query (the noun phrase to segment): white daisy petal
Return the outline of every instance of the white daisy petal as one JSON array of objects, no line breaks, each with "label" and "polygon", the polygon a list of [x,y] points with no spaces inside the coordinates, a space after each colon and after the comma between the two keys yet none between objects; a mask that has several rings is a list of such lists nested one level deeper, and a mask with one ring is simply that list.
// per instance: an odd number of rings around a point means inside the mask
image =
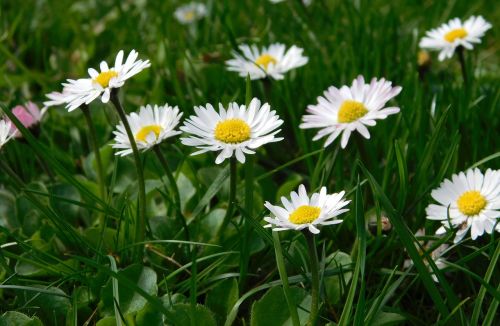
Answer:
[{"label": "white daisy petal", "polygon": [[363,76],[358,76],[352,83],[350,87],[344,85],[338,89],[332,86],[324,92],[324,97],[320,96],[316,105],[309,105],[307,109],[308,114],[302,116],[302,123],[298,126],[303,129],[320,128],[313,140],[318,140],[328,135],[325,142],[324,147],[329,146],[341,133],[341,149],[347,146],[351,133],[355,131],[359,132],[364,138],[369,139],[370,135],[367,126],[373,126],[376,124],[375,120],[385,119],[390,115],[398,113],[401,110],[397,107],[390,107],[384,108],[387,102],[396,96],[401,92],[401,87],[397,86],[392,86],[392,83],[383,79],[378,80],[374,78],[367,85]]},{"label": "white daisy petal", "polygon": [[462,240],[470,228],[472,241],[486,233],[492,234],[496,220],[500,215],[500,197],[500,177],[495,177],[500,174],[500,170],[495,171],[488,169],[485,175],[477,168],[474,169],[452,175],[451,180],[445,179],[438,188],[433,190],[431,195],[439,204],[430,204],[426,209],[427,219],[432,220],[440,220],[443,225],[437,232],[439,235],[447,231],[443,227],[458,228],[454,242],[456,243]]},{"label": "white daisy petal", "polygon": [[15,136],[15,132],[13,131],[11,122],[3,119],[1,120],[0,121],[0,149],[13,137]]},{"label": "white daisy petal", "polygon": [[279,43],[275,43],[266,48],[258,49],[255,45],[251,46],[244,44],[239,46],[240,52],[233,51],[233,59],[226,61],[227,70],[237,72],[240,76],[245,78],[248,74],[252,80],[261,79],[268,77],[277,80],[283,79],[286,72],[304,65],[308,62],[308,58],[302,55],[303,49],[293,46],[286,51],[285,45]]},{"label": "white daisy petal", "polygon": [[[179,123],[183,113],[179,111],[178,107],[172,107],[167,104],[163,106],[155,106],[154,108],[150,105],[144,106],[140,108],[139,113],[134,112],[126,117],[129,123],[137,145],[140,150],[145,151],[158,144],[168,138],[175,136],[179,134],[175,129]],[[115,138],[115,142],[111,147],[119,149],[125,149],[126,151],[117,152],[116,155],[129,155],[132,151],[130,142],[122,121],[117,126],[114,132]]]},{"label": "white daisy petal", "polygon": [[269,223],[266,227],[272,227],[274,231],[308,229],[311,233],[316,234],[320,232],[318,227],[324,225],[332,225],[341,223],[343,221],[335,217],[349,210],[344,207],[350,202],[344,199],[345,191],[339,193],[328,195],[325,187],[322,187],[319,193],[314,193],[309,197],[304,186],[300,184],[298,192],[292,191],[290,195],[291,202],[286,198],[282,196],[281,200],[284,207],[274,206],[267,202],[264,205],[276,218],[265,218],[265,221]]},{"label": "white daisy petal", "polygon": [[183,126],[179,129],[190,135],[186,138],[181,138],[183,145],[194,146],[200,149],[207,149],[210,151],[220,152],[215,163],[220,164],[226,159],[234,155],[239,162],[245,163],[245,154],[255,154],[255,149],[267,143],[279,141],[283,139],[275,136],[279,131],[278,127],[284,122],[279,118],[275,111],[271,111],[269,104],[265,103],[261,106],[261,102],[255,97],[251,102],[248,108],[244,105],[239,105],[236,103],[230,103],[227,110],[219,103],[219,112],[215,111],[212,105],[208,104],[204,107],[195,107],[195,114],[185,121]]},{"label": "white daisy petal", "polygon": [[473,50],[473,45],[481,42],[480,38],[482,37],[486,31],[493,26],[487,22],[480,16],[477,17],[473,16],[463,23],[457,18],[451,20],[437,28],[427,32],[425,37],[422,38],[419,44],[420,48],[440,51],[438,58],[441,61],[447,58],[451,58],[459,46],[468,50]]},{"label": "white daisy petal", "polygon": [[48,97],[52,100],[44,103],[48,106],[66,104],[69,111],[73,110],[84,104],[88,104],[100,96],[103,103],[107,103],[110,99],[111,89],[123,86],[126,80],[146,68],[150,66],[149,61],[136,60],[138,55],[136,51],[132,50],[128,56],[126,62],[122,65],[123,57],[123,50],[120,50],[115,59],[115,66],[110,68],[105,61],[100,63],[100,72],[90,67],[88,71],[90,78],[83,78],[75,80],[69,80],[63,84],[64,88],[62,93],[51,93]]},{"label": "white daisy petal", "polygon": [[202,3],[192,2],[191,3],[181,6],[176,9],[174,13],[175,18],[182,24],[191,24],[205,17],[208,13],[206,5]]}]

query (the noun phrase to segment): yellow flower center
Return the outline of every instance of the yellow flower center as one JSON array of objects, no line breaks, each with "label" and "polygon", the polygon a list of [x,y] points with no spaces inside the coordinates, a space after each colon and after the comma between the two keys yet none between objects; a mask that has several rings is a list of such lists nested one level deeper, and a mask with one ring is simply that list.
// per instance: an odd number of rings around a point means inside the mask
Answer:
[{"label": "yellow flower center", "polygon": [[158,125],[148,125],[143,127],[136,133],[135,137],[136,141],[139,141],[146,142],[147,137],[150,133],[154,133],[157,140],[162,130],[162,127]]},{"label": "yellow flower center", "polygon": [[317,219],[319,217],[321,210],[319,207],[305,205],[298,207],[294,212],[289,215],[289,221],[295,224],[303,224],[310,223]]},{"label": "yellow flower center", "polygon": [[251,132],[251,128],[246,122],[241,119],[235,118],[229,119],[219,122],[216,126],[214,134],[216,139],[222,142],[226,143],[235,144],[243,142],[250,139]]},{"label": "yellow flower center", "polygon": [[448,42],[452,43],[457,39],[461,39],[465,38],[468,34],[466,30],[463,28],[456,28],[458,29],[454,29],[449,32],[445,34],[444,39]]},{"label": "yellow flower center", "polygon": [[267,69],[269,64],[276,64],[277,62],[277,60],[272,56],[268,54],[262,54],[262,55],[258,57],[255,61],[256,64],[263,67],[266,71]]},{"label": "yellow flower center", "polygon": [[108,87],[110,79],[114,77],[118,76],[118,73],[112,70],[108,70],[110,71],[102,72],[93,80],[98,83],[104,88]]},{"label": "yellow flower center", "polygon": [[483,210],[487,203],[486,199],[483,197],[479,191],[466,191],[459,197],[457,201],[457,205],[459,209],[464,215],[471,216],[477,215],[479,213]]},{"label": "yellow flower center", "polygon": [[431,61],[429,53],[426,51],[419,51],[418,53],[418,57],[417,61],[419,66],[426,66],[431,63],[429,62]]},{"label": "yellow flower center", "polygon": [[194,11],[186,11],[184,14],[184,19],[187,21],[191,21],[195,18],[195,14]]},{"label": "yellow flower center", "polygon": [[355,101],[351,100],[347,100],[342,103],[338,112],[338,122],[343,123],[349,123],[357,120],[365,115],[368,111],[362,102]]}]

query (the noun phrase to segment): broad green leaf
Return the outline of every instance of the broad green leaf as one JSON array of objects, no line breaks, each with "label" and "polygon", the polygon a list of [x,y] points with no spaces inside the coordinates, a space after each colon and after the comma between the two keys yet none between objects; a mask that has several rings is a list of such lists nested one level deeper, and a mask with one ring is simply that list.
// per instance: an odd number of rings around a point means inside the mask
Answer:
[{"label": "broad green leaf", "polygon": [[71,304],[64,291],[56,287],[51,287],[47,288],[40,285],[34,285],[34,287],[41,288],[53,294],[42,292],[35,294],[31,291],[25,293],[26,302],[28,302],[32,306],[40,307],[37,314],[40,317],[44,324],[62,324],[66,317],[67,311],[71,308]]},{"label": "broad green leaf", "polygon": [[24,314],[16,311],[6,311],[0,318],[0,326],[43,326],[43,325],[39,318],[35,316],[31,318]]},{"label": "broad green leaf", "polygon": [[[151,295],[156,295],[158,290],[156,283],[157,281],[157,277],[156,273],[153,269],[137,264],[128,267],[118,272],[121,275],[131,282]],[[121,286],[121,280],[119,283],[119,299],[121,313],[125,315],[137,312],[144,308],[147,301],[144,297],[126,287]],[[113,314],[114,305],[111,279],[106,285],[102,291],[101,300],[99,304],[102,314],[106,316]]]},{"label": "broad green leaf", "polygon": [[238,282],[233,278],[224,280],[218,284],[212,289],[207,293],[206,304],[216,315],[219,324],[223,324],[225,318],[228,314],[238,299]]},{"label": "broad green leaf", "polygon": [[209,309],[204,306],[198,304],[193,307],[192,305],[184,303],[179,303],[174,305],[171,309],[172,313],[173,313],[172,317],[173,325],[192,326],[217,326],[213,313]]},{"label": "broad green leaf", "polygon": [[372,326],[383,326],[398,325],[403,323],[406,319],[405,317],[399,314],[395,313],[384,312],[382,311],[375,316]]},{"label": "broad green leaf", "polygon": [[[263,297],[252,305],[250,326],[273,325],[291,325],[291,320],[285,297],[282,288],[279,286],[275,286],[267,291]],[[310,308],[310,297],[303,288],[291,287],[290,292],[292,298],[296,305],[300,306],[306,310],[298,309],[299,317],[301,323],[306,321],[309,315],[306,311]]]},{"label": "broad green leaf", "polygon": [[335,304],[339,303],[342,297],[347,291],[345,287],[348,285],[352,277],[352,272],[350,268],[349,268],[352,263],[351,257],[346,253],[340,251],[335,253],[334,253],[325,258],[326,265],[325,268],[344,268],[345,270],[342,275],[334,275],[329,277],[325,277],[324,280],[326,294],[330,303]]}]

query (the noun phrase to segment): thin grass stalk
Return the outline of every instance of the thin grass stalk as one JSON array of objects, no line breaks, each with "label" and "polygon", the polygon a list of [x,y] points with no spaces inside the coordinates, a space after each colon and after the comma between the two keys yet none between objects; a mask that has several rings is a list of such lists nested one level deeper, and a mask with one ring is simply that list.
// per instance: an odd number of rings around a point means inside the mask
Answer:
[{"label": "thin grass stalk", "polygon": [[[106,183],[100,151],[99,145],[97,139],[97,135],[90,111],[88,105],[82,105],[81,108],[87,124],[88,130],[88,134],[87,132],[89,142],[94,152],[96,162],[97,174],[97,179],[101,198],[105,203],[107,194],[106,193]],[[104,214],[99,214],[100,225],[104,226]]]},{"label": "thin grass stalk", "polygon": [[236,197],[237,172],[237,164],[236,157],[232,156],[229,163],[230,165],[230,179],[229,200],[228,205],[225,216],[223,222],[219,231],[221,237],[224,232],[226,228],[229,223],[234,211],[234,204]]},{"label": "thin grass stalk", "polygon": [[[476,299],[471,319],[471,325],[478,325],[479,319],[480,314],[484,298],[487,291],[486,287],[482,286]],[[495,267],[497,267],[497,263],[500,255],[500,242],[499,240],[484,277],[485,282],[489,282],[495,270]]]},{"label": "thin grass stalk", "polygon": [[287,303],[291,318],[293,326],[300,326],[300,322],[296,306],[291,295],[289,287],[288,277],[282,251],[282,249],[278,232],[272,232],[277,266],[280,277],[285,298]]},{"label": "thin grass stalk", "polygon": [[[138,214],[135,223],[136,223],[135,242],[143,242],[145,237],[146,200],[145,185],[142,163],[140,157],[138,149],[124,110],[118,97],[118,93],[115,88],[111,93],[111,101],[115,107],[118,114],[123,124],[130,142],[137,171],[139,189],[138,190]],[[137,255],[141,258],[143,254],[142,250],[138,250]]]},{"label": "thin grass stalk", "polygon": [[311,295],[312,299],[309,319],[307,325],[312,326],[316,324],[318,314],[319,304],[319,286],[320,288],[319,279],[319,266],[318,257],[315,244],[315,236],[307,230],[303,232],[307,242],[308,253],[310,258],[311,285]]},{"label": "thin grass stalk", "polygon": [[[171,189],[174,195],[174,203],[178,219],[181,220],[183,227],[185,235],[187,241],[190,241],[190,235],[188,226],[185,218],[182,212],[182,207],[181,203],[180,194],[175,178],[172,171],[169,166],[167,161],[160,148],[158,144],[152,148],[165,171],[165,172],[169,181]],[[186,254],[189,255],[190,253],[191,247],[187,246]]]},{"label": "thin grass stalk", "polygon": [[173,175],[173,173],[168,164],[168,163],[160,149],[159,145],[157,145],[152,148],[165,171],[165,172],[169,181],[171,190],[174,195],[174,203],[175,201],[176,208],[180,213],[181,211],[181,202],[179,189],[178,189],[176,181]]}]

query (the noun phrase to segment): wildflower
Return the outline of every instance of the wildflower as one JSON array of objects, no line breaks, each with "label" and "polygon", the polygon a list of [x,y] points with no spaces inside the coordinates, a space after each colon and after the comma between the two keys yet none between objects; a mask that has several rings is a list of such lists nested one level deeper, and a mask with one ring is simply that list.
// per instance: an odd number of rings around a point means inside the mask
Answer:
[{"label": "wildflower", "polygon": [[486,21],[482,16],[473,16],[468,19],[463,24],[459,18],[455,18],[435,29],[429,30],[419,43],[421,48],[440,51],[438,58],[441,62],[446,58],[451,58],[458,47],[462,47],[472,51],[474,43],[481,43],[480,39],[492,25]]},{"label": "wildflower", "polygon": [[195,2],[191,2],[191,3],[181,6],[175,10],[174,15],[178,21],[182,24],[190,24],[201,19],[207,15],[207,9],[204,4]]},{"label": "wildflower", "polygon": [[[104,60],[100,64],[100,72],[92,68],[89,69],[88,72],[91,78],[84,78],[76,80],[67,79],[67,83],[63,83],[64,89],[63,94],[68,94],[64,100],[67,104],[68,111],[74,110],[84,104],[88,104],[101,95],[101,102],[106,103],[109,101],[112,88],[119,88],[123,86],[126,80],[137,74],[146,68],[150,66],[149,60],[137,60],[138,54],[134,49],[130,52],[124,64],[123,61],[124,52],[121,50],[116,57],[114,66],[110,68]],[[63,98],[56,95],[56,100],[63,101]]]},{"label": "wildflower", "polygon": [[196,115],[190,117],[180,129],[185,132],[192,135],[180,139],[184,145],[197,147],[199,150],[191,155],[195,155],[211,151],[215,151],[220,152],[216,159],[215,163],[220,164],[226,159],[235,155],[239,162],[245,163],[245,154],[255,154],[255,149],[267,143],[281,141],[283,138],[274,137],[280,130],[278,128],[283,122],[275,112],[271,110],[270,106],[266,103],[261,106],[261,101],[254,97],[248,107],[234,103],[230,103],[227,110],[219,103],[219,112],[216,112],[211,104],[207,104],[205,109],[203,106],[195,107],[195,111]]},{"label": "wildflower", "polygon": [[[40,110],[36,104],[32,102],[27,102],[24,106],[20,105],[15,106],[12,110],[12,112],[16,117],[23,125],[25,127],[29,129],[34,127],[40,123],[41,119],[45,112],[45,110]],[[23,135],[20,133],[15,125],[11,124],[11,132],[13,133],[14,137],[19,138]]]},{"label": "wildflower", "polygon": [[431,195],[439,204],[431,204],[426,208],[427,219],[434,220],[439,220],[444,225],[437,230],[436,234],[442,234],[446,232],[448,228],[457,229],[457,232],[454,241],[456,243],[461,241],[470,228],[473,241],[485,232],[491,234],[500,215],[500,170],[494,170],[488,169],[484,175],[478,168],[472,169],[452,175],[451,180],[445,179],[438,188],[433,190]]},{"label": "wildflower", "polygon": [[270,77],[277,80],[283,79],[286,72],[304,65],[308,62],[308,58],[302,55],[304,49],[293,46],[286,51],[285,45],[276,42],[268,47],[263,47],[260,51],[255,44],[251,46],[245,44],[238,46],[242,54],[233,50],[233,59],[226,61],[228,71],[233,71],[238,72],[240,77],[246,77],[248,74],[252,80]]},{"label": "wildflower", "polygon": [[[183,113],[179,111],[178,107],[172,107],[167,104],[163,106],[154,106],[149,105],[141,107],[138,114],[134,112],[127,116],[128,121],[135,139],[138,149],[145,151],[158,144],[170,137],[180,134],[182,132],[174,130],[179,123]],[[124,126],[122,121],[116,128],[117,130],[113,132],[115,136],[115,143],[111,146],[119,150],[116,155],[124,156],[132,153],[132,148]]]},{"label": "wildflower", "polygon": [[1,119],[3,120],[0,120],[0,150],[14,135],[14,134],[11,129],[11,122],[6,120]]},{"label": "wildflower", "polygon": [[[432,259],[438,269],[442,269],[446,267],[446,260],[443,256],[448,249],[449,245],[445,243],[443,243],[432,251],[428,255],[423,261],[430,271],[432,272],[432,268],[430,267],[428,259]],[[418,241],[422,247],[424,251],[429,251],[433,246],[435,241],[429,240],[431,241]],[[425,236],[425,229],[419,229],[415,234],[416,238]],[[411,259],[406,259],[404,262],[404,267],[407,268],[413,264]],[[435,274],[433,274],[432,277],[435,282],[439,282]],[[423,256],[423,251],[419,250],[420,255]]]},{"label": "wildflower", "polygon": [[300,185],[297,193],[292,191],[290,195],[291,201],[284,197],[280,197],[284,207],[271,205],[268,201],[264,206],[271,212],[274,217],[265,217],[264,220],[269,223],[263,227],[272,227],[273,231],[294,230],[301,230],[307,228],[311,233],[316,234],[320,232],[318,226],[338,224],[343,221],[336,217],[349,210],[345,206],[349,204],[350,200],[344,200],[345,191],[328,195],[326,187],[322,187],[319,193],[315,193],[310,197],[308,196],[304,185]]},{"label": "wildflower", "polygon": [[339,89],[333,86],[327,89],[324,93],[324,97],[318,96],[318,105],[309,105],[307,111],[309,114],[303,116],[303,122],[299,127],[303,129],[314,128],[322,128],[312,140],[317,140],[328,135],[324,147],[330,145],[341,133],[341,147],[346,148],[351,132],[358,131],[365,139],[370,139],[370,134],[366,126],[375,126],[376,120],[388,118],[387,116],[398,113],[401,109],[398,107],[384,107],[389,100],[396,96],[401,92],[402,88],[398,86],[392,88],[392,83],[383,79],[378,80],[374,77],[370,83],[366,85],[363,76],[358,76],[353,82],[351,87],[343,86]]},{"label": "wildflower", "polygon": [[[302,0],[302,2],[305,6],[309,6],[312,2],[312,0]],[[280,3],[286,1],[284,0],[268,0],[272,3],[275,4]]]}]

